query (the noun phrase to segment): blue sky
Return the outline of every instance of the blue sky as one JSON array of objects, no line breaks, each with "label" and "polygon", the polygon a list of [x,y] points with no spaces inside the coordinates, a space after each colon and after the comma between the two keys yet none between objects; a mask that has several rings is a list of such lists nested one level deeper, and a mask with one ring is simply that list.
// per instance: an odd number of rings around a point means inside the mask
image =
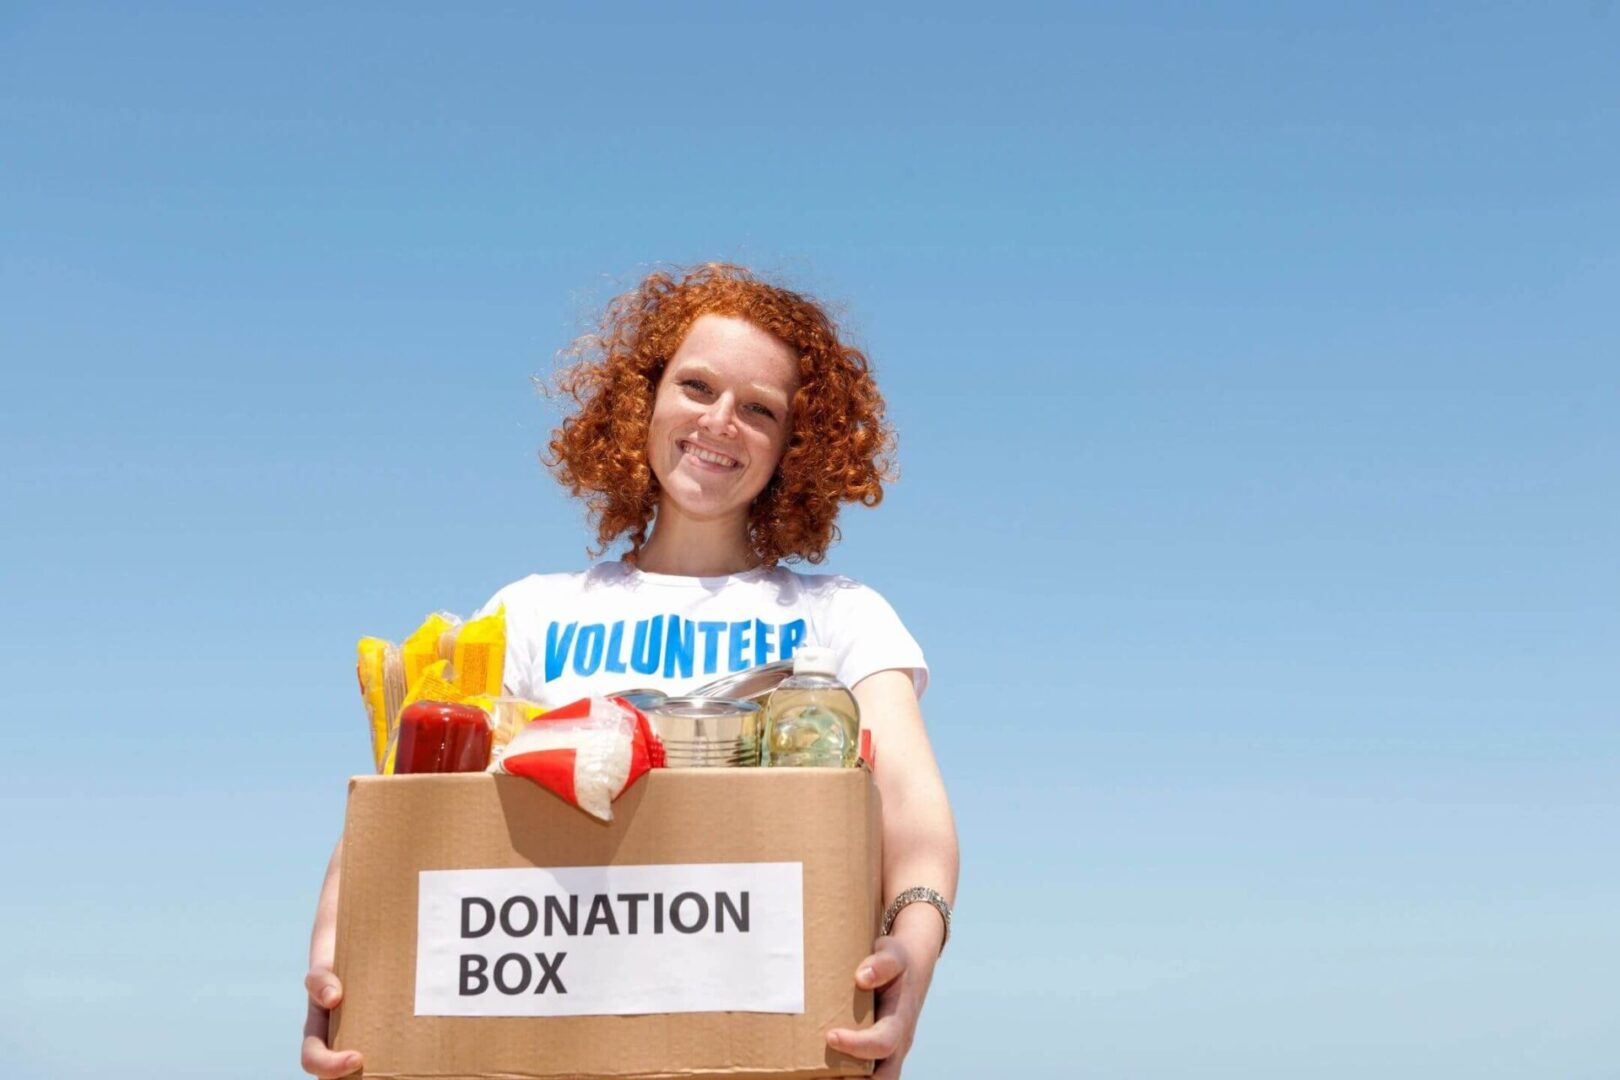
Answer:
[{"label": "blue sky", "polygon": [[872,357],[901,437],[902,479],[877,511],[851,511],[828,565],[883,590],[924,645],[934,674],[925,707],[958,814],[965,859],[956,938],[939,971],[907,1076],[1594,1078],[1613,1075],[1613,973],[1620,964],[1620,742],[1614,657],[1620,644],[1620,150],[1620,13],[1613,4],[914,6],[817,5],[797,12],[722,5],[23,5],[0,10],[0,498],[7,724],[0,1058],[8,1078],[292,1076],[308,922],[349,776],[368,762],[351,652],[359,634],[401,635],[431,608],[470,611],[507,580],[584,561],[585,521],[535,461],[554,416],[530,386],[597,306],[656,264],[742,260],[829,300]]}]

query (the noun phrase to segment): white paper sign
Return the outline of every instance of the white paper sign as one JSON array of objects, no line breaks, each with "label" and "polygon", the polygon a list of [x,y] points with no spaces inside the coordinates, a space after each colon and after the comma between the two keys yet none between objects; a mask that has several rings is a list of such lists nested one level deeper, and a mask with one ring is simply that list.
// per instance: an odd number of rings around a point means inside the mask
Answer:
[{"label": "white paper sign", "polygon": [[802,863],[735,863],[427,871],[420,872],[415,1013],[438,1016],[548,1016],[726,1011],[797,1013],[804,1011]]}]

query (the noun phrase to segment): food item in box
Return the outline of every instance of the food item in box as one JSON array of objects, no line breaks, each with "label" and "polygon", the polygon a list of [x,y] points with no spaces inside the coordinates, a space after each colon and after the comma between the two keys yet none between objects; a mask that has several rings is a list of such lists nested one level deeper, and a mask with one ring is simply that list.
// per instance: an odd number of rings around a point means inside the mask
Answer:
[{"label": "food item in box", "polygon": [[676,697],[665,699],[647,713],[649,725],[663,746],[667,764],[672,767],[751,767],[760,764],[760,708],[754,702],[702,697]]},{"label": "food item in box", "polygon": [[[359,640],[357,673],[367,714],[374,762],[380,773],[394,773],[400,710],[416,701],[428,700],[455,703],[483,695],[492,700],[500,694],[503,679],[506,632],[504,607],[464,624],[456,616],[441,612],[430,615],[400,646],[373,636]],[[513,719],[501,746],[522,723]],[[485,706],[492,717],[496,712]]]},{"label": "food item in box", "polygon": [[595,697],[562,706],[529,722],[509,744],[495,771],[524,776],[605,822],[612,819],[611,802],[648,769],[664,765],[662,748],[639,710],[613,699]]},{"label": "food item in box", "polygon": [[620,699],[633,707],[645,712],[649,712],[667,699],[668,695],[658,689],[640,688],[636,688],[615,692],[606,696]]},{"label": "food item in box", "polygon": [[449,660],[437,660],[422,668],[411,682],[404,703],[406,707],[418,701],[461,702],[465,697],[453,681]]},{"label": "food item in box", "polygon": [[[449,660],[437,660],[421,669],[404,698],[404,709],[418,702],[460,703],[464,698],[450,678]],[[398,746],[400,739],[400,724],[397,719],[389,744],[385,751],[380,771],[387,776],[402,771],[398,766]]]},{"label": "food item in box", "polygon": [[379,772],[383,771],[387,749],[393,736],[398,714],[403,705],[406,689],[401,652],[398,646],[379,638],[365,637],[358,642],[357,675],[369,722],[374,763]]},{"label": "food item in box", "polygon": [[804,646],[795,654],[793,674],[773,690],[766,709],[762,764],[774,767],[854,767],[857,762],[860,728],[858,704],[851,692],[836,678],[836,661],[831,649]]},{"label": "food item in box", "polygon": [[461,624],[457,616],[442,612],[437,612],[428,616],[419,627],[404,640],[401,647],[405,678],[407,686],[413,686],[426,668],[441,659],[448,659],[441,654],[441,639],[449,642],[449,633]]},{"label": "food item in box", "polygon": [[512,740],[529,722],[547,711],[536,703],[513,697],[496,697],[488,695],[476,695],[465,700],[483,709],[491,716],[493,724],[492,741],[492,767],[497,763]]},{"label": "food item in box", "polygon": [[464,696],[501,694],[506,643],[505,611],[502,605],[488,615],[468,621],[454,630],[451,657],[454,683]]},{"label": "food item in box", "polygon": [[489,764],[492,727],[489,714],[471,704],[423,700],[408,705],[401,711],[394,767],[396,773],[407,774],[484,771]]}]

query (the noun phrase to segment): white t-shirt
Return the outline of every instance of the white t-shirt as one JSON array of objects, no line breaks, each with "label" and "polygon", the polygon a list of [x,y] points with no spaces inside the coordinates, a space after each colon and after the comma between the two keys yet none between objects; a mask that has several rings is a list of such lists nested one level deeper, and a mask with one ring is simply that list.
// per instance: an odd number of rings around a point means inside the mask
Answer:
[{"label": "white t-shirt", "polygon": [[926,688],[927,670],[922,650],[881,594],[849,578],[835,575],[805,575],[780,567],[720,577],[684,577],[643,572],[624,562],[606,562],[577,573],[532,575],[503,588],[478,612],[483,615],[505,604],[507,641],[504,681],[506,692],[553,708],[588,695],[650,687],[675,696],[726,674],[790,656],[801,645],[830,647],[838,660],[838,678],[850,688],[874,672],[895,668],[908,672],[920,697]]}]

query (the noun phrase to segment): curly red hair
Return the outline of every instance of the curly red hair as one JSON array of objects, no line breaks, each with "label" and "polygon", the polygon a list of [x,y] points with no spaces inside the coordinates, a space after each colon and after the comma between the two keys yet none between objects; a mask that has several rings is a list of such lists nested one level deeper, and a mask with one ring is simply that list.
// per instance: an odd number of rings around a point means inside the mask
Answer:
[{"label": "curly red hair", "polygon": [[578,338],[564,354],[575,361],[559,376],[558,385],[578,406],[552,434],[546,465],[573,494],[584,499],[598,532],[598,556],[621,536],[629,535],[627,559],[634,561],[645,543],[661,490],[646,453],[655,395],[666,365],[697,318],[708,313],[743,318],[785,342],[798,356],[800,382],[792,403],[792,430],[776,472],[749,510],[749,544],[762,566],[797,559],[819,564],[839,534],[835,522],[841,504],[851,501],[874,507],[881,501],[895,441],[865,354],[840,339],[834,321],[816,301],[764,281],[744,267],[712,263],[674,274],[657,271],[607,305],[598,331]]}]

